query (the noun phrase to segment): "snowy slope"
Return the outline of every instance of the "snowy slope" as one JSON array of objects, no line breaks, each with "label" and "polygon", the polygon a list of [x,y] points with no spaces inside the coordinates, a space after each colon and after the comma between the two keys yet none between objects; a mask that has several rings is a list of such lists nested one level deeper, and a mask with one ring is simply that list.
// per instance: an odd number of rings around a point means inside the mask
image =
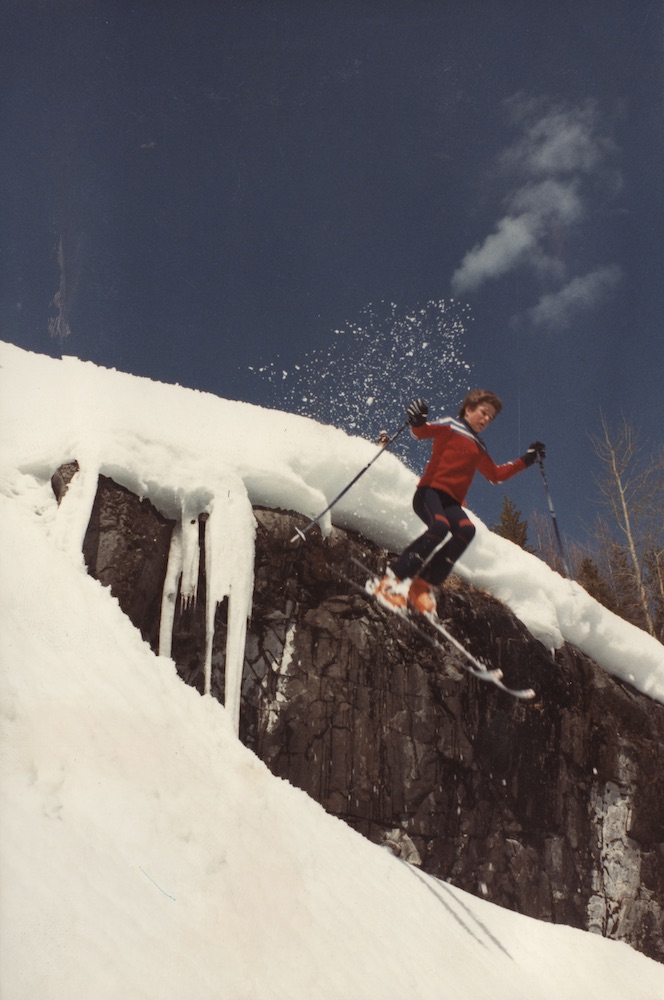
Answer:
[{"label": "snowy slope", "polygon": [[648,1000],[664,995],[664,967],[620,944],[564,927],[553,927],[503,910],[426,876],[373,845],[327,814],[303,793],[275,777],[234,738],[232,723],[222,706],[181,683],[170,660],[153,655],[107,591],[61,548],[54,534],[55,506],[47,488],[26,477],[4,484],[0,498],[2,642],[0,790],[2,795],[2,837],[0,841],[0,995],[8,1000],[220,1000],[440,1000],[462,996],[474,1000],[573,1000],[590,997]]},{"label": "snowy slope", "polygon": [[[251,604],[254,530],[250,504],[289,508],[314,517],[377,452],[375,444],[304,418],[104,369],[68,357],[61,360],[30,354],[8,344],[0,344],[0,420],[2,436],[0,475],[7,482],[20,482],[22,472],[44,482],[62,462],[76,458],[82,471],[58,513],[53,532],[58,544],[74,563],[81,561],[81,547],[99,471],[149,499],[166,515],[180,521],[174,547],[172,573],[181,573],[184,593],[193,589],[197,568],[188,561],[191,521],[200,511],[208,511],[209,622],[213,620],[214,602],[230,593],[229,674],[231,689],[225,701],[237,723],[244,632]],[[535,557],[490,532],[475,515],[477,537],[457,567],[460,574],[505,602],[537,638],[554,650],[567,639],[606,669],[664,703],[664,646],[651,637],[606,610],[577,585],[559,576]],[[385,453],[332,511],[335,524],[363,532],[381,545],[398,551],[422,529],[410,506],[416,477],[390,453]],[[171,650],[166,626],[160,648],[164,654]]]}]

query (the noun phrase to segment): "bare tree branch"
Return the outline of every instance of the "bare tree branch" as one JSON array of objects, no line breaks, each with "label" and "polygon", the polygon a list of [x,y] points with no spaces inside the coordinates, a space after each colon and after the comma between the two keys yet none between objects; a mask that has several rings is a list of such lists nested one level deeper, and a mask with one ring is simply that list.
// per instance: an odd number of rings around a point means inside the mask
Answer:
[{"label": "bare tree branch", "polygon": [[656,635],[656,627],[652,609],[652,597],[646,585],[648,557],[656,548],[657,535],[661,533],[661,512],[663,508],[662,469],[661,457],[654,460],[643,455],[643,449],[632,426],[624,419],[616,432],[611,429],[604,414],[601,414],[601,434],[590,436],[596,453],[603,466],[603,473],[596,478],[603,505],[611,515],[611,522],[619,533],[620,542],[609,546],[608,560],[613,572],[623,579],[623,587],[634,591],[638,607],[646,628],[652,635]]}]

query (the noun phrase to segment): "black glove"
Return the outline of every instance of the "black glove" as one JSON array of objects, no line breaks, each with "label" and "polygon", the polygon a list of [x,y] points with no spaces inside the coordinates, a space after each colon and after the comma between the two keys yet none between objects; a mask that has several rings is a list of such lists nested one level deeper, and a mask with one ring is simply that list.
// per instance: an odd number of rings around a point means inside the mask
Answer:
[{"label": "black glove", "polygon": [[410,425],[415,427],[423,425],[426,421],[426,417],[428,413],[428,406],[427,401],[421,398],[413,401],[408,405],[406,412]]},{"label": "black glove", "polygon": [[523,460],[527,467],[531,466],[534,462],[543,460],[546,456],[545,446],[542,442],[536,441],[529,445],[527,453],[522,456]]}]

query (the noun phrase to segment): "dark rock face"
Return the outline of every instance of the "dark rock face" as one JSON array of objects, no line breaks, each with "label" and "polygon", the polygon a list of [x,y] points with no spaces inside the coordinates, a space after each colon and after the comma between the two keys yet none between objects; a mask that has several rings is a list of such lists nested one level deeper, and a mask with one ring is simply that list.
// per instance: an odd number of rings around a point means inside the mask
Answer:
[{"label": "dark rock face", "polygon": [[446,586],[438,610],[475,655],[503,669],[507,681],[518,686],[534,685],[539,697],[523,704],[472,677],[451,678],[455,657],[442,658],[414,635],[408,625],[381,611],[339,580],[334,570],[357,575],[349,566],[352,554],[377,568],[384,556],[367,543],[334,530],[327,544],[313,537],[294,555],[292,518],[275,512],[259,512],[253,639],[256,662],[273,664],[269,670],[245,671],[244,741],[278,774],[304,789],[331,811],[377,842],[404,841],[412,861],[414,849],[424,869],[504,906],[542,919],[593,929],[607,936],[623,938],[653,957],[664,960],[664,833],[661,786],[649,792],[654,774],[661,784],[664,711],[661,706],[614,680],[590,660],[567,647],[552,658],[503,605],[486,595],[454,581]]},{"label": "dark rock face", "polygon": [[[157,648],[162,595],[171,538],[174,523],[163,517],[148,500],[141,500],[134,494],[105,476],[100,476],[97,492],[83,546],[84,559],[91,575],[110,588],[122,608],[153,649]],[[59,503],[72,477],[78,472],[78,465],[74,462],[60,468],[52,478],[52,486]]]},{"label": "dark rock face", "polygon": [[[258,525],[254,603],[246,654],[240,736],[278,776],[288,779],[363,834],[434,874],[496,903],[545,920],[583,927],[626,942],[664,962],[664,707],[610,677],[590,660],[567,647],[551,657],[500,602],[453,579],[439,601],[439,612],[475,655],[503,668],[508,683],[536,688],[535,702],[521,703],[460,671],[454,654],[441,655],[418,637],[406,623],[376,607],[338,575],[362,579],[350,557],[382,569],[385,555],[364,539],[335,530],[325,542],[311,532],[303,546],[289,542],[301,518],[279,511],[255,510]],[[87,565],[96,576],[102,570],[125,611],[153,645],[171,525],[158,517],[146,529],[144,504],[134,497],[117,497],[115,484],[101,483],[85,545]],[[176,614],[172,654],[184,679],[201,689],[204,650],[203,619],[205,568],[202,559],[198,607]],[[226,608],[218,608],[213,666],[213,692],[222,697]]]}]

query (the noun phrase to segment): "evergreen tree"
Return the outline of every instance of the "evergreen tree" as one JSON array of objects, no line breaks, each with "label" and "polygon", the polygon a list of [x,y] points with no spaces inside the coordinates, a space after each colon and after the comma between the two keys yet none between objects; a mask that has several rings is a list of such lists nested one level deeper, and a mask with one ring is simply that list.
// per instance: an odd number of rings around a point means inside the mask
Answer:
[{"label": "evergreen tree", "polygon": [[533,551],[540,559],[557,572],[564,576],[564,568],[561,562],[560,551],[556,542],[551,517],[535,511],[532,516],[531,523],[534,532],[535,542],[535,549],[528,547],[527,551]]},{"label": "evergreen tree", "polygon": [[504,498],[499,521],[490,529],[496,534],[513,542],[529,552],[534,551],[528,546],[527,539],[528,522],[522,519],[521,513],[506,494]]},{"label": "evergreen tree", "polygon": [[602,575],[597,565],[590,556],[583,556],[580,561],[577,577],[578,583],[586,590],[588,594],[612,612],[617,613],[618,609],[616,600],[611,585]]}]

